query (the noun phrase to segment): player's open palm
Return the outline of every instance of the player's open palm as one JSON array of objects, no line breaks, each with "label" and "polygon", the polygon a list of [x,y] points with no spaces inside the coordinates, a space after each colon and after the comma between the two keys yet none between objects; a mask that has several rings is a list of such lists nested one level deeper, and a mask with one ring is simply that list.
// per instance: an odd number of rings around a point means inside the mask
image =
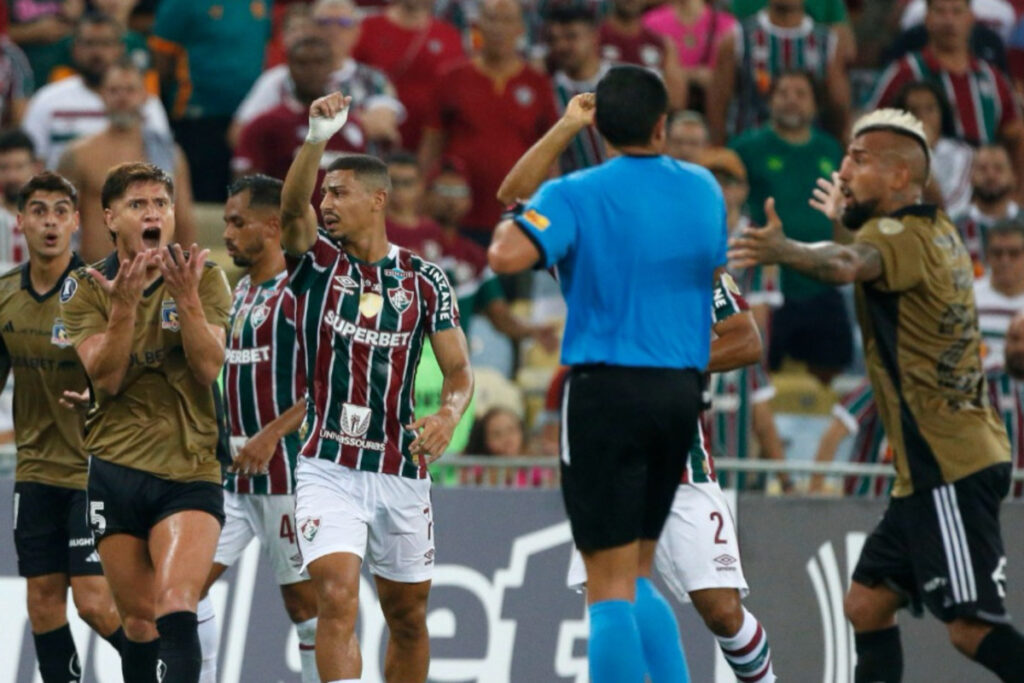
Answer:
[{"label": "player's open palm", "polygon": [[845,206],[845,201],[840,188],[839,173],[834,171],[829,178],[818,178],[816,187],[812,192],[812,197],[809,201],[809,205],[823,214],[833,221],[839,220]]},{"label": "player's open palm", "polygon": [[766,224],[760,228],[751,226],[743,229],[740,233],[729,240],[728,258],[730,267],[743,268],[761,264],[770,264],[779,262],[787,243],[783,230],[783,224],[775,210],[775,200],[769,196],[765,203]]},{"label": "player's open palm", "polygon": [[410,446],[410,451],[418,463],[423,457],[428,465],[442,456],[450,442],[458,421],[445,412],[439,412],[416,420],[406,428],[419,434]]},{"label": "player's open palm", "polygon": [[142,293],[145,285],[146,273],[149,262],[149,254],[144,251],[139,253],[129,261],[121,264],[117,274],[113,280],[108,280],[101,272],[94,268],[89,268],[88,272],[110,298],[112,303],[116,303],[129,308],[135,308],[141,299]]},{"label": "player's open palm", "polygon": [[197,295],[204,265],[210,250],[200,250],[199,245],[193,244],[186,255],[179,244],[172,244],[161,250],[159,256],[160,271],[164,279],[165,287],[170,295],[176,300]]}]

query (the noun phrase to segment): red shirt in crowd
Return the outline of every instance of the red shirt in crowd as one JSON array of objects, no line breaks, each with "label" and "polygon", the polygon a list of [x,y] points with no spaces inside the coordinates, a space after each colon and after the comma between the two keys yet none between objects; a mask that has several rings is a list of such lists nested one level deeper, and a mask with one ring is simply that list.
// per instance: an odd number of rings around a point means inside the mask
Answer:
[{"label": "red shirt in crowd", "polygon": [[414,151],[418,148],[424,123],[442,86],[439,76],[440,69],[445,63],[463,56],[461,37],[457,29],[448,23],[435,19],[424,29],[417,30],[404,28],[383,13],[363,19],[360,38],[352,54],[354,59],[384,71],[396,88],[398,97],[407,109],[407,117],[400,127],[403,148]]},{"label": "red shirt in crowd", "polygon": [[442,131],[445,142],[444,156],[457,160],[463,165],[472,195],[472,208],[462,222],[469,229],[489,232],[493,230],[503,209],[495,196],[502,180],[515,163],[557,119],[553,92],[548,78],[524,62],[515,74],[504,79],[497,79],[486,73],[479,61],[467,59],[450,65],[441,72],[443,87],[436,93],[434,113],[427,122],[427,127]]},{"label": "red shirt in crowd", "polygon": [[[308,110],[291,98],[253,119],[243,128],[231,162],[233,171],[239,174],[261,173],[283,180],[308,131]],[[322,158],[314,195],[313,205],[318,208],[321,196],[320,189],[327,166],[337,158],[346,154],[365,152],[365,137],[357,118],[352,115],[338,134],[331,137]]]},{"label": "red shirt in crowd", "polygon": [[607,20],[600,27],[599,39],[602,58],[608,61],[626,64],[634,64],[654,69],[659,69],[663,67],[665,62],[665,45],[663,37],[645,27],[638,33],[634,35],[628,35],[615,30]]},{"label": "red shirt in crowd", "polygon": [[442,249],[441,245],[444,240],[444,234],[442,228],[432,219],[425,217],[421,217],[418,226],[409,227],[397,224],[390,218],[386,218],[386,231],[389,242],[403,248],[409,249],[423,258],[436,264],[442,256]]}]

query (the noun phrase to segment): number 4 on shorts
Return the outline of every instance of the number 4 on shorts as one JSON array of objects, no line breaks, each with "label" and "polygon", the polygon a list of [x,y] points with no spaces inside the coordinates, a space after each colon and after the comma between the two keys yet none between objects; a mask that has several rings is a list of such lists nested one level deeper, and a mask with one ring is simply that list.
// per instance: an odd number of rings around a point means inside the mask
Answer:
[{"label": "number 4 on shorts", "polygon": [[279,532],[280,538],[287,538],[290,544],[295,544],[295,533],[291,515],[286,514],[282,515]]}]

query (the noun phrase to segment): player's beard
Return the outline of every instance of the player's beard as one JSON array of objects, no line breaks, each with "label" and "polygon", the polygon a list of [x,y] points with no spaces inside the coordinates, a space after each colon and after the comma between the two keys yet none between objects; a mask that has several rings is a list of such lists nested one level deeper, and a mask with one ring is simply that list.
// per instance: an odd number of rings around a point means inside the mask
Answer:
[{"label": "player's beard", "polygon": [[859,202],[848,200],[846,204],[841,217],[841,221],[844,226],[851,231],[855,231],[859,229],[869,220],[876,216],[877,209],[879,202],[878,198]]}]

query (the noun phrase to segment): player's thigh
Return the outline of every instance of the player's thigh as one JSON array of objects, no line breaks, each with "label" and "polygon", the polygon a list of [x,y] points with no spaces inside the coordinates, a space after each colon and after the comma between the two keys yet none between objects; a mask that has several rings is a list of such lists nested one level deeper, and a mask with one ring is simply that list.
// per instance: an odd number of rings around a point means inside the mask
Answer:
[{"label": "player's thigh", "polygon": [[278,585],[284,586],[305,581],[310,577],[301,571],[302,557],[298,544],[298,538],[295,520],[295,495],[261,495],[251,497],[249,504],[253,511],[253,515],[256,525],[256,533],[273,569]]},{"label": "player's thigh", "polygon": [[412,584],[430,581],[433,576],[435,561],[434,529],[429,479],[413,479],[397,476],[372,473],[361,473],[367,477],[376,492],[374,516],[370,525],[366,559],[368,568],[374,576],[401,583]]},{"label": "player's thigh", "polygon": [[109,585],[116,605],[130,637],[130,622],[139,621],[152,622],[155,618],[155,593],[154,570],[146,540],[126,533],[118,533],[105,536],[99,543],[98,549],[104,569],[104,575]]},{"label": "player's thigh", "polygon": [[334,552],[318,557],[307,566],[316,596],[318,615],[320,619],[335,619],[353,629],[358,610],[358,599],[360,572],[362,561],[360,556],[347,552]]},{"label": "player's thigh", "polygon": [[66,622],[67,596],[69,581],[67,574],[63,573],[50,573],[26,577],[26,603],[28,614],[33,632],[38,633],[46,632],[60,627]]},{"label": "player's thigh", "polygon": [[90,620],[98,620],[109,619],[116,611],[109,583],[103,575],[80,575],[70,577],[70,585],[74,603],[80,615]]},{"label": "player's thigh", "polygon": [[69,570],[70,540],[68,526],[68,516],[74,491],[48,485],[31,482],[17,482],[14,488],[13,501],[14,505],[13,528],[19,575],[27,578],[52,574],[67,574]]},{"label": "player's thigh", "polygon": [[149,545],[155,572],[156,608],[158,615],[179,611],[195,611],[209,575],[221,527],[218,519],[204,510],[184,509],[170,514],[159,521],[150,532]]},{"label": "player's thigh", "polygon": [[214,557],[214,564],[226,567],[232,566],[238,559],[252,540],[257,534],[257,528],[259,521],[255,516],[252,507],[248,504],[250,496],[228,492],[224,492],[224,525],[219,536],[216,551]]},{"label": "player's thigh", "polygon": [[689,600],[689,593],[707,589],[736,589],[746,596],[748,587],[743,573],[734,521],[724,496],[716,484],[689,484],[678,486],[668,518],[660,536],[655,556],[655,567],[659,575],[677,599],[684,602]]},{"label": "player's thigh", "polygon": [[844,612],[856,631],[870,631],[888,627],[894,623],[896,610],[906,606],[916,615],[922,614],[922,597],[914,573],[911,542],[907,534],[908,525],[907,499],[891,499],[882,518],[866,539],[852,576],[851,586],[844,602]]},{"label": "player's thigh", "polygon": [[978,620],[990,623],[1005,623],[1010,619],[1005,606],[1006,559],[999,520],[1000,503],[1009,489],[1010,469],[1008,463],[987,468],[955,482],[929,491],[926,495],[914,496],[913,516],[907,521],[913,528],[912,554],[917,582],[925,604],[934,615],[947,623],[957,619]]},{"label": "player's thigh", "polygon": [[306,571],[319,559],[338,554],[351,554],[361,562],[367,548],[368,529],[371,519],[369,483],[364,473],[325,461],[301,457],[296,469],[295,521],[297,526],[297,539],[302,561],[301,571]]}]

